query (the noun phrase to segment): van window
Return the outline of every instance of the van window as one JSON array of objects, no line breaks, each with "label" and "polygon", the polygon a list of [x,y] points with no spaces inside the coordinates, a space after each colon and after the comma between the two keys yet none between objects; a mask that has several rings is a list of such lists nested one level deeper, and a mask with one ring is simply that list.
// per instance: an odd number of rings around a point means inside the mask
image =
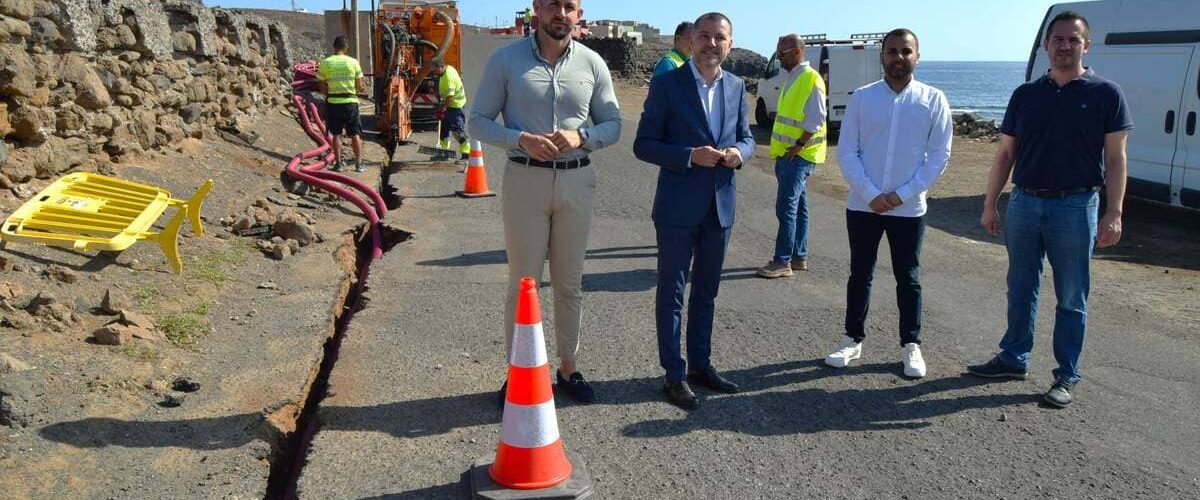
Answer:
[{"label": "van window", "polygon": [[781,68],[781,64],[773,54],[768,62],[762,78],[762,79],[767,80],[775,77],[779,72]]}]

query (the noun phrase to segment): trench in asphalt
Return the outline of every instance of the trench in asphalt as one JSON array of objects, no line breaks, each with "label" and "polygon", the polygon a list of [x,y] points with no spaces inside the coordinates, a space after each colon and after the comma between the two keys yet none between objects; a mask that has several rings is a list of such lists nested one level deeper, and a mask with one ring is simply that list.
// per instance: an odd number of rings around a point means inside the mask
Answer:
[{"label": "trench in asphalt", "polygon": [[[297,497],[297,485],[307,461],[309,446],[320,429],[317,415],[321,404],[328,393],[329,380],[338,358],[339,349],[355,314],[366,307],[369,271],[372,264],[378,260],[371,260],[372,244],[368,225],[364,223],[345,236],[346,240],[334,259],[351,265],[345,266],[353,271],[346,274],[340,287],[337,311],[332,319],[333,333],[324,343],[322,360],[310,375],[301,399],[300,411],[283,418],[275,417],[275,427],[294,430],[278,433],[272,446],[274,450],[265,498],[269,500],[293,499]],[[385,226],[381,224],[384,253],[409,238],[411,233]]]}]

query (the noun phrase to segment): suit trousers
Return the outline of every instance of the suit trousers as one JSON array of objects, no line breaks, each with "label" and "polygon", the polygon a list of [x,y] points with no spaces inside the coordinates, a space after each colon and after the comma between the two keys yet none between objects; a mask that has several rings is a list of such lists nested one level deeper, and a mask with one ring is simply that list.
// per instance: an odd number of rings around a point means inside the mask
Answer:
[{"label": "suit trousers", "polygon": [[592,216],[596,176],[594,169],[587,167],[565,170],[527,166],[508,161],[505,167],[501,197],[505,244],[509,269],[509,284],[503,329],[507,354],[511,348],[517,298],[521,277],[533,277],[540,285],[545,262],[548,256],[554,299],[554,324],[557,352],[561,361],[574,362],[578,351],[581,322],[582,284],[583,265]]},{"label": "suit trousers", "polygon": [[[699,226],[687,227],[656,224],[658,255],[656,301],[656,325],[660,363],[666,374],[666,380],[673,383],[684,380],[689,365],[692,371],[701,371],[710,366],[712,328],[716,297],[718,293],[722,268],[731,229],[720,227],[715,201]],[[687,363],[680,355],[681,327],[681,313],[685,288],[689,278],[689,267],[691,267],[691,292],[688,302],[687,331]]]}]

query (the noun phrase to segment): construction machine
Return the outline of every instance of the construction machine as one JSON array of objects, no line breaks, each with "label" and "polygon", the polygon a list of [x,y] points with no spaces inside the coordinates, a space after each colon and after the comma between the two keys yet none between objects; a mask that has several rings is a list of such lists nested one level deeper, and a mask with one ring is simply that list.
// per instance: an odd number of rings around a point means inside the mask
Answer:
[{"label": "construction machine", "polygon": [[438,120],[436,114],[441,104],[437,89],[438,78],[431,75],[433,59],[440,58],[461,72],[461,32],[458,25],[459,13],[455,1],[385,0],[377,6],[374,23],[373,88],[376,110],[377,128],[383,136],[384,143],[390,162],[397,146],[406,143],[415,127],[435,126]]}]

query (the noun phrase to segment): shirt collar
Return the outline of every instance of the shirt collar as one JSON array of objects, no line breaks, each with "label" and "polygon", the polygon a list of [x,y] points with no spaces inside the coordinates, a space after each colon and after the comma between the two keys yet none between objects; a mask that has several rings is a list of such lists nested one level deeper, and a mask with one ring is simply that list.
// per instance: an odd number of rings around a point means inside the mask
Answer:
[{"label": "shirt collar", "polygon": [[[1085,67],[1083,74],[1067,83],[1068,86],[1075,82],[1088,83],[1092,81],[1096,76],[1094,71],[1089,67]],[[1047,69],[1046,73],[1040,79],[1042,83],[1053,85],[1057,88],[1057,84],[1051,75],[1051,70]]]},{"label": "shirt collar", "polygon": [[[694,63],[695,60],[689,59],[687,64],[688,64],[698,84],[704,84],[704,78],[699,72]],[[714,80],[714,85],[722,80],[724,76],[724,72],[722,68],[718,67],[718,71],[715,79]]]},{"label": "shirt collar", "polygon": [[680,51],[677,49],[673,47],[670,51],[675,53],[676,54],[682,59],[686,61],[690,60],[690,56],[684,54]]},{"label": "shirt collar", "polygon": [[[535,58],[544,62],[548,62],[541,54],[536,38],[536,32],[527,38],[530,40],[530,47]],[[560,61],[565,60],[571,53],[575,43],[576,43],[573,37],[569,42],[564,52],[560,57]]]},{"label": "shirt collar", "polygon": [[808,61],[802,61],[795,67],[791,70],[786,73],[790,75],[795,75],[802,72],[808,68],[809,68],[810,64]]}]

